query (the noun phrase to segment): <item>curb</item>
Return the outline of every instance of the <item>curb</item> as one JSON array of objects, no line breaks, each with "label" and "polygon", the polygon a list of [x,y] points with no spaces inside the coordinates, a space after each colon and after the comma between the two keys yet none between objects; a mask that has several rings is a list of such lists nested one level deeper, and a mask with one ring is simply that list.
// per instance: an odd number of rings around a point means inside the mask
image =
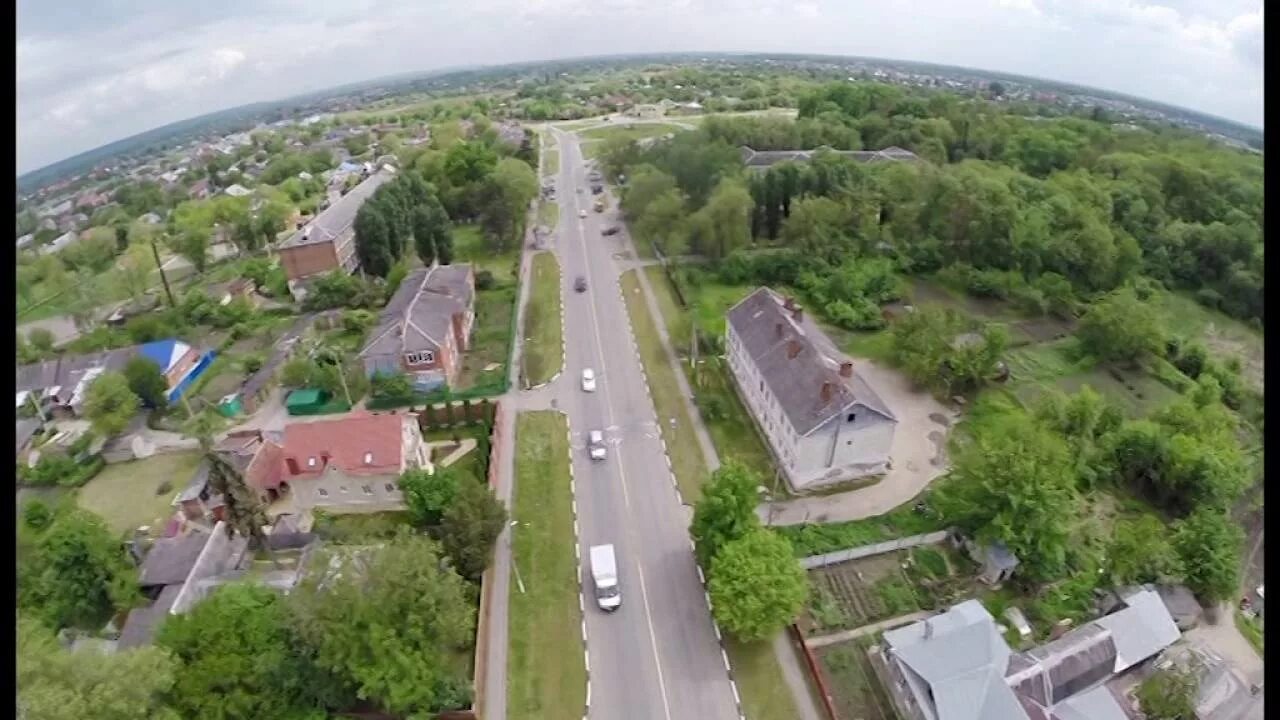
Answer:
[{"label": "curb", "polygon": [[[703,587],[704,598],[716,639],[720,647],[722,660],[732,691],[739,720],[746,720],[736,680],[728,657],[721,630],[714,618],[705,572],[697,560],[693,537],[689,536],[689,547],[694,559],[699,580]],[[617,282],[619,294],[627,313],[628,329],[646,390],[652,405],[652,394],[649,388],[646,372],[632,323],[631,314],[622,285],[622,277],[626,272],[619,275]],[[658,429],[658,438],[661,445],[671,483],[679,505],[686,506],[675,475],[669,451],[662,432],[662,426],[654,403],[654,419]],[[638,280],[639,269],[628,270],[637,274],[637,288],[640,293],[645,293]]]},{"label": "curb", "polygon": [[556,411],[564,418],[566,426],[566,440],[568,447],[569,482],[571,495],[571,508],[574,536],[574,551],[579,584],[578,600],[580,615],[582,644],[586,685],[583,720],[588,720],[591,700],[590,664],[586,617],[586,600],[582,572],[580,532],[576,496],[576,484],[573,467],[572,434],[568,414],[563,411]]}]

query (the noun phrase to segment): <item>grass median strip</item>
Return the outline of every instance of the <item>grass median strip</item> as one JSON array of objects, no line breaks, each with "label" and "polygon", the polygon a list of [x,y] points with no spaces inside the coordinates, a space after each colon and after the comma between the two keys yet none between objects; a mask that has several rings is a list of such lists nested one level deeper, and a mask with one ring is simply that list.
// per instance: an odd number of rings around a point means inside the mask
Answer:
[{"label": "grass median strip", "polygon": [[513,528],[513,573],[509,609],[508,717],[536,720],[557,720],[581,716],[585,702],[586,672],[582,648],[578,599],[580,580],[573,547],[575,542],[569,480],[567,424],[560,412],[521,412],[516,421],[516,481],[512,515],[518,525]]},{"label": "grass median strip", "polygon": [[524,323],[523,372],[526,385],[533,386],[548,382],[563,366],[563,328],[561,319],[560,270],[557,260],[551,252],[538,252],[532,258],[530,295],[525,312]]},{"label": "grass median strip", "polygon": [[700,496],[700,488],[709,473],[692,428],[692,422],[681,394],[675,373],[666,356],[653,318],[640,288],[635,269],[622,274],[621,285],[661,430],[684,501],[692,505]]},{"label": "grass median strip", "polygon": [[750,720],[793,720],[798,717],[792,693],[784,678],[771,642],[767,640],[745,643],[726,634],[724,643],[741,697],[744,715]]}]

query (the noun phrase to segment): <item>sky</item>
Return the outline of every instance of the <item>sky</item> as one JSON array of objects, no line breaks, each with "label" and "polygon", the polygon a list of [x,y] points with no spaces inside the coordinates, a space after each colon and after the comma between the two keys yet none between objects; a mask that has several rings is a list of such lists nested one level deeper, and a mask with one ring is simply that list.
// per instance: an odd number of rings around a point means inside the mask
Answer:
[{"label": "sky", "polygon": [[18,173],[22,173],[136,133],[217,110],[390,75],[449,67],[635,53],[692,51],[836,54],[911,60],[1008,72],[1112,90],[1205,112],[1259,127],[1263,124],[1263,0],[799,0],[218,0],[17,0]]}]

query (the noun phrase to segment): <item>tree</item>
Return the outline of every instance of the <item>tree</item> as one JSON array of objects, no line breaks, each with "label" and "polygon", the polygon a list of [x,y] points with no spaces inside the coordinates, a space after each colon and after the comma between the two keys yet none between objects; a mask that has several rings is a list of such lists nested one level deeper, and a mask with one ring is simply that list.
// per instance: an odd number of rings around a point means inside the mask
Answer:
[{"label": "tree", "polygon": [[202,429],[196,431],[203,454],[203,461],[209,466],[208,485],[212,493],[222,496],[224,503],[223,521],[228,536],[239,535],[249,539],[250,543],[267,554],[275,568],[279,566],[263,529],[269,523],[266,512],[255,491],[249,487],[241,471],[219,452],[214,449],[212,435]]},{"label": "tree", "polygon": [[1193,671],[1176,667],[1156,671],[1139,685],[1136,694],[1142,711],[1148,720],[1193,720],[1197,717],[1195,707],[1199,683]]},{"label": "tree", "polygon": [[184,231],[172,240],[173,249],[181,256],[189,261],[198,273],[203,273],[207,265],[210,241],[209,232],[205,230],[194,229]]},{"label": "tree", "polygon": [[950,482],[938,489],[931,503],[939,512],[982,543],[1001,542],[1020,560],[1019,573],[1029,579],[1044,581],[1056,578],[1065,571],[1073,524],[1079,510],[1079,499],[1074,488],[1075,480],[1067,447],[1061,439],[1021,413],[1012,412],[995,427],[962,450],[955,463]]},{"label": "tree", "polygon": [[164,703],[173,686],[176,674],[173,659],[161,648],[144,647],[111,653],[69,650],[64,648],[51,630],[36,620],[19,614],[17,631],[17,716],[26,720],[78,720],[82,718],[94,718],[98,720],[177,720],[182,716]]},{"label": "tree", "polygon": [[361,206],[354,221],[356,252],[362,269],[367,273],[384,278],[398,257],[392,250],[392,228],[381,206],[371,200]]},{"label": "tree", "polygon": [[483,204],[479,211],[480,222],[494,243],[495,250],[508,249],[519,242],[519,238],[523,234],[530,204],[538,192],[537,177],[527,164],[513,158],[503,158],[481,185]]},{"label": "tree", "polygon": [[409,469],[401,475],[398,484],[403,494],[406,505],[415,525],[422,527],[433,527],[440,524],[446,511],[451,507],[459,493],[460,479],[455,471],[437,466],[432,473],[422,469]]},{"label": "tree", "polygon": [[279,593],[260,585],[232,584],[220,587],[186,614],[169,616],[159,628],[155,644],[169,651],[182,664],[171,695],[175,709],[188,718],[298,718],[355,697],[340,679],[315,668],[293,631],[288,604]]},{"label": "tree", "polygon": [[121,543],[98,516],[74,507],[61,508],[48,528],[28,541],[20,541],[18,559],[18,606],[53,628],[72,627],[97,630],[117,608],[126,607],[136,596],[136,573]]},{"label": "tree", "polygon": [[286,362],[282,367],[280,373],[280,381],[283,386],[290,388],[303,388],[311,385],[315,367],[313,363],[304,358],[296,358]]},{"label": "tree", "polygon": [[508,517],[505,507],[498,501],[489,487],[483,483],[464,479],[460,484],[454,497],[444,512],[438,533],[443,550],[461,576],[469,580],[478,581],[491,561],[494,544],[506,525]]},{"label": "tree", "polygon": [[710,236],[700,243],[694,241],[692,249],[713,258],[725,258],[734,250],[748,245],[751,239],[750,220],[754,204],[750,194],[742,183],[736,180],[722,180],[716,187],[705,205],[698,214],[705,216],[707,224],[711,229]]},{"label": "tree", "polygon": [[676,198],[680,198],[679,191],[672,176],[648,164],[643,164],[631,170],[628,183],[623,192],[620,205],[630,218],[637,219],[643,215],[651,203],[668,194],[674,193]]},{"label": "tree", "polygon": [[1169,538],[1168,530],[1159,519],[1151,515],[1142,515],[1130,520],[1122,519],[1117,521],[1111,542],[1106,554],[1111,581],[1117,585],[1159,582],[1182,577],[1183,568]]},{"label": "tree", "polygon": [[52,353],[54,346],[55,338],[52,332],[46,328],[42,327],[35,327],[30,330],[27,335],[27,340],[35,350],[44,355]]},{"label": "tree", "polygon": [[708,567],[720,549],[730,542],[740,538],[760,525],[755,511],[758,504],[758,489],[761,480],[756,473],[735,460],[729,460],[713,473],[694,509],[690,532],[695,544],[698,561],[704,567]]},{"label": "tree", "polygon": [[442,265],[450,265],[454,256],[453,237],[452,232],[439,235],[435,238],[435,251],[438,262]]},{"label": "tree", "polygon": [[424,202],[415,209],[413,217],[413,233],[417,255],[425,265],[430,266],[438,257],[437,247],[442,244],[451,245],[451,239],[452,225],[446,212],[436,196],[432,192]]},{"label": "tree", "polygon": [[649,201],[638,214],[631,216],[638,218],[633,225],[638,239],[655,244],[665,254],[669,256],[681,254],[687,250],[687,232],[685,226],[687,215],[684,200],[677,189],[672,188]]},{"label": "tree", "polygon": [[168,382],[157,364],[148,358],[139,355],[131,359],[124,368],[124,373],[129,389],[141,402],[144,406],[152,408],[165,408],[168,404]]},{"label": "tree", "polygon": [[441,557],[435,540],[403,530],[392,540],[374,547],[339,547],[320,551],[316,566],[333,570],[311,574],[294,590],[290,598],[297,632],[315,651],[318,665],[353,681],[359,697],[372,701],[388,712],[423,717],[432,712],[461,707],[470,702],[469,682],[450,657],[471,642],[476,620],[465,582]]},{"label": "tree", "polygon": [[1239,588],[1240,554],[1244,541],[1244,533],[1240,526],[1232,521],[1224,511],[1213,509],[1204,509],[1196,512],[1176,525],[1173,541],[1174,547],[1183,565],[1187,586],[1206,602],[1219,602],[1233,598]]},{"label": "tree", "polygon": [[86,395],[84,406],[84,416],[89,419],[94,431],[102,437],[113,437],[125,429],[139,409],[139,397],[133,393],[124,375],[107,370],[90,382]]},{"label": "tree", "polygon": [[708,586],[714,617],[721,626],[741,640],[750,641],[768,637],[791,621],[804,606],[808,593],[807,575],[794,556],[790,543],[781,536],[758,527],[721,547],[712,562]]},{"label": "tree", "polygon": [[117,252],[125,252],[129,246],[129,230],[127,226],[123,225],[118,225],[114,228]]},{"label": "tree", "polygon": [[1084,349],[1100,359],[1108,361],[1134,361],[1146,355],[1159,352],[1164,346],[1164,334],[1159,316],[1154,306],[1139,299],[1131,288],[1123,288],[1112,293],[1093,305],[1081,321],[1077,334]]}]

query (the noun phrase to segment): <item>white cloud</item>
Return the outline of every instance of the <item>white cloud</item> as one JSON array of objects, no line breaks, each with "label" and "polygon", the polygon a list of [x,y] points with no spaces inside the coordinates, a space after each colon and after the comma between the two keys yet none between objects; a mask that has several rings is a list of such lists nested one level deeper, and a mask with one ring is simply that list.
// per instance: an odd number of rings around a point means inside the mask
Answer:
[{"label": "white cloud", "polygon": [[707,51],[807,52],[885,57],[977,67],[1090,85],[1189,107],[1257,125],[1262,123],[1262,2],[1253,0],[914,0],[907,6],[875,0],[673,0],[469,0],[462,2],[391,0],[226,0],[199,4],[188,0],[135,0],[129,15],[121,15],[115,3],[101,3],[69,15],[37,0],[18,0],[18,165],[23,171],[152,127],[239,104],[274,99],[377,76],[443,67],[636,52]]}]

